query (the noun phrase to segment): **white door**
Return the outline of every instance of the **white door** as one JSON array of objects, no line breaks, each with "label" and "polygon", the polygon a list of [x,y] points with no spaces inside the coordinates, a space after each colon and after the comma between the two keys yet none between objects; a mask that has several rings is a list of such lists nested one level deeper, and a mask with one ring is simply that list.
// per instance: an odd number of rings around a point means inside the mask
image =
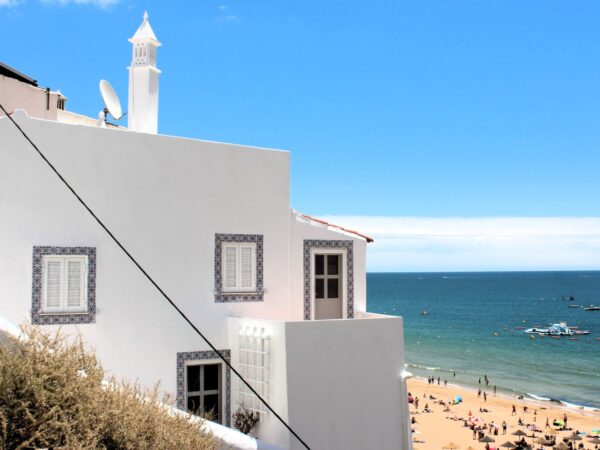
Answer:
[{"label": "white door", "polygon": [[339,319],[343,318],[342,279],[342,254],[320,254],[318,253],[314,255],[314,291],[315,319]]}]

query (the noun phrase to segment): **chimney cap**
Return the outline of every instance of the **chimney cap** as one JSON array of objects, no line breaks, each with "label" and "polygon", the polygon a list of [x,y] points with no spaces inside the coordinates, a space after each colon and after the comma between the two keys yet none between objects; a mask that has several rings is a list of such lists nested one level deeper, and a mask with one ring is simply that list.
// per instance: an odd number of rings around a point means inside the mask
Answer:
[{"label": "chimney cap", "polygon": [[149,17],[147,11],[145,11],[143,16],[143,20],[141,24],[133,36],[130,40],[130,42],[136,42],[140,41],[149,40],[154,41],[156,44],[161,45],[157,38],[149,22]]}]

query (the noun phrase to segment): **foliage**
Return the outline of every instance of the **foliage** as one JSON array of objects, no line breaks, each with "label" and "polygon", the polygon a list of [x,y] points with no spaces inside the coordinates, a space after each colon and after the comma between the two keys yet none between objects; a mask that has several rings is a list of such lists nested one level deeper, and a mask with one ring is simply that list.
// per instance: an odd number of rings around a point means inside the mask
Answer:
[{"label": "foliage", "polygon": [[0,449],[50,448],[56,449],[192,449],[211,450],[217,448],[215,440],[197,423],[184,416],[175,416],[158,403],[158,388],[147,392],[136,385],[124,383],[103,383],[104,372],[95,355],[85,351],[81,337],[70,343],[59,331],[52,335],[33,328],[25,328],[23,333],[28,338],[9,341],[0,346]]},{"label": "foliage", "polygon": [[259,422],[260,416],[258,412],[249,411],[242,403],[233,415],[233,423],[234,427],[243,433],[248,434],[255,426]]}]

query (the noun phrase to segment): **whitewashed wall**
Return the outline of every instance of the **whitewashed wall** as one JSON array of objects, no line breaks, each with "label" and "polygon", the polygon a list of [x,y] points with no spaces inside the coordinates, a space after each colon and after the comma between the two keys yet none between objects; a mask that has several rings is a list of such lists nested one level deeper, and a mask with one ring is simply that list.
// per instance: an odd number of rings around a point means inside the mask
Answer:
[{"label": "whitewashed wall", "polygon": [[[248,326],[253,327],[264,328],[270,337],[269,350],[269,367],[267,400],[271,406],[284,420],[288,421],[287,404],[288,393],[287,384],[285,321],[261,320],[250,318],[230,318],[228,323],[232,354],[232,361],[236,367],[239,358],[238,345],[238,331]],[[268,442],[287,448],[289,440],[289,432],[271,412],[262,415],[261,420],[253,431],[255,435]],[[232,397],[233,401],[232,413],[238,408],[237,395],[240,384],[239,378],[232,376]]]},{"label": "whitewashed wall", "polygon": [[[286,322],[286,355],[288,379],[288,413],[290,421],[301,436],[305,436],[312,449],[410,449],[403,444],[406,440],[406,418],[403,414],[403,401],[400,375],[404,366],[402,319],[397,317],[345,320]],[[290,449],[301,449],[300,445],[290,437]]]},{"label": "whitewashed wall", "polygon": [[[0,102],[9,113],[18,108],[26,110],[31,117],[53,120],[57,120],[57,102],[59,95],[54,91],[50,92],[48,101],[46,90],[17,80],[0,74]],[[0,117],[5,115],[0,109]]]},{"label": "whitewashed wall", "polygon": [[[89,204],[148,271],[219,349],[228,348],[227,316],[231,315],[270,318],[287,317],[289,309],[289,153],[253,148],[29,119],[17,113],[15,118]],[[0,123],[0,309],[5,317],[15,323],[28,322],[31,308],[32,248],[36,245],[67,246],[92,246],[97,248],[96,325],[78,325],[85,341],[96,349],[103,365],[119,376],[136,377],[145,385],[152,385],[160,380],[163,388],[171,392],[175,391],[176,352],[208,349],[106,235],[53,174],[10,122],[4,117]],[[214,233],[255,233],[264,235],[265,301],[258,303],[214,304]],[[62,326],[69,333],[74,326]]]}]

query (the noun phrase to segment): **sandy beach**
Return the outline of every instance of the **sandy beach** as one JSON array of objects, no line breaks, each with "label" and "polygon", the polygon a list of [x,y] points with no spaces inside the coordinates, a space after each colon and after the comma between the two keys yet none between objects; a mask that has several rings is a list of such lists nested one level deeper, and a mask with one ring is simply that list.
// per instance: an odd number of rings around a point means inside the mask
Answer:
[{"label": "sandy beach", "polygon": [[[495,441],[489,444],[493,449],[508,441],[514,442],[518,437],[511,434],[519,429],[527,432],[528,436],[532,435],[533,425],[544,432],[535,432],[535,438],[540,437],[544,434],[556,432],[557,443],[575,431],[585,431],[589,434],[592,429],[600,429],[600,412],[565,407],[527,399],[522,400],[499,393],[494,396],[492,384],[483,389],[487,394],[487,401],[474,390],[449,383],[445,387],[442,379],[440,386],[436,382],[432,385],[425,380],[413,378],[408,381],[408,389],[414,399],[418,398],[418,409],[413,402],[410,406],[411,416],[417,421],[412,426],[414,431],[413,436],[414,448],[418,450],[441,449],[451,442],[457,444],[461,450],[470,446],[475,449],[484,449],[485,444],[474,439],[472,430],[464,426],[464,421],[459,419],[469,419],[469,414],[480,419],[478,425],[487,424],[488,429],[491,423],[499,426],[498,435],[490,434]],[[572,430],[560,430],[560,426],[552,426],[554,419],[562,420],[566,413],[567,419],[567,427]],[[588,436],[576,442],[576,448],[582,442],[585,449],[600,448],[588,442]],[[457,396],[463,397],[462,403],[455,405],[448,404]],[[507,425],[506,435],[503,435],[502,424],[504,420]],[[445,407],[438,400],[446,402],[451,410],[444,411]],[[432,412],[428,413],[423,411],[427,405]],[[523,420],[524,426],[518,426],[519,419]],[[480,413],[480,407],[490,411]],[[516,414],[512,414],[513,404],[516,408]],[[526,438],[530,444],[534,438]],[[546,429],[547,419],[551,426]],[[537,443],[535,448],[542,447]],[[484,433],[489,435],[489,430]]]}]

